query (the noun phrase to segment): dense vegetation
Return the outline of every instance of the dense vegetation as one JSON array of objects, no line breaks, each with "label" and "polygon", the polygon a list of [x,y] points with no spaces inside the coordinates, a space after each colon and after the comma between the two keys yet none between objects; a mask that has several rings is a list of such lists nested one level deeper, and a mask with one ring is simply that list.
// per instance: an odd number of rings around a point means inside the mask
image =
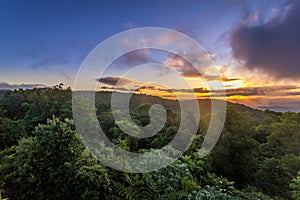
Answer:
[{"label": "dense vegetation", "polygon": [[[258,111],[239,105],[229,104],[225,125],[220,139],[211,153],[203,159],[199,159],[200,147],[209,123],[208,101],[199,102],[203,107],[204,114],[201,118],[198,133],[193,143],[187,152],[171,165],[156,172],[140,174],[131,174],[117,171],[103,165],[93,157],[89,153],[82,144],[75,129],[72,117],[71,102],[72,94],[70,90],[57,87],[53,89],[21,90],[2,92],[0,102],[0,187],[2,198],[17,199],[186,199],[191,200],[204,199],[300,199],[300,114],[291,112],[283,113],[268,111]],[[145,125],[149,122],[148,112],[151,104],[158,102],[167,108],[168,118],[164,128],[155,137],[140,140],[129,136],[121,131],[115,123],[111,113],[109,103],[110,93],[97,93],[96,101],[97,115],[100,123],[109,138],[119,147],[129,151],[138,152],[161,147],[168,143],[176,133],[180,120],[176,101],[164,100],[154,97],[139,95],[134,95],[131,101],[131,114],[136,124]]]}]

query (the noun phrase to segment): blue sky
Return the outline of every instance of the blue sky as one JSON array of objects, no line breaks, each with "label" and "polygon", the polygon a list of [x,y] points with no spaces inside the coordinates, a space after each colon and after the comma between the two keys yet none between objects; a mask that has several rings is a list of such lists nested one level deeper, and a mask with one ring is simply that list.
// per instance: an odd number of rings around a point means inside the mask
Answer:
[{"label": "blue sky", "polygon": [[217,39],[241,19],[244,7],[263,7],[264,3],[257,1],[246,2],[240,1],[130,1],[16,1],[1,0],[0,5],[0,65],[1,73],[0,78],[1,82],[18,83],[35,83],[54,84],[58,82],[64,82],[68,84],[72,84],[73,77],[85,57],[98,43],[115,34],[128,29],[149,26],[155,26],[180,30],[198,40],[209,50],[220,51],[226,47]]},{"label": "blue sky", "polygon": [[[247,95],[247,99],[237,98],[240,102],[253,106],[278,107],[292,102],[298,107],[300,90],[297,86],[300,77],[298,49],[300,38],[300,7],[299,1],[281,0],[225,0],[203,1],[190,0],[184,1],[151,1],[147,0],[135,1],[42,1],[0,0],[0,88],[12,88],[39,84],[54,85],[61,82],[68,86],[73,86],[76,73],[84,59],[93,48],[104,40],[116,34],[129,29],[145,27],[162,27],[180,31],[192,37],[202,44],[206,50],[214,56],[217,65],[221,65],[224,72],[224,80],[232,78],[233,82],[227,83],[234,88],[243,87]],[[282,100],[284,94],[289,94],[291,98],[286,101],[287,96]],[[269,91],[273,92],[270,96],[266,96]],[[95,79],[99,78],[95,73]],[[264,90],[258,94],[255,92]],[[273,91],[277,91],[276,96]]]}]

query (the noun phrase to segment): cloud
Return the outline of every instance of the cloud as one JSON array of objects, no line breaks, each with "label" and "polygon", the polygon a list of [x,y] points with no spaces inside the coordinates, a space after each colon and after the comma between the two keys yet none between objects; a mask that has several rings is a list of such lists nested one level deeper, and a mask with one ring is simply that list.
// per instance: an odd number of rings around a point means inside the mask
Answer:
[{"label": "cloud", "polygon": [[168,67],[170,68],[174,68],[179,72],[180,72],[182,76],[189,78],[196,77],[201,77],[201,75],[199,71],[193,67],[193,65],[183,58],[178,55],[172,55],[167,58],[164,64]]},{"label": "cloud", "polygon": [[[207,94],[207,96],[217,96],[224,95],[224,90],[209,90],[205,87],[187,88],[180,88],[182,89],[174,88],[165,88],[155,84],[146,82],[140,82],[132,79],[117,76],[113,77],[105,77],[96,80],[103,84],[99,89],[118,89],[122,88],[127,90],[135,88],[135,91],[139,92],[146,91],[156,91],[168,93],[173,93],[171,92],[180,93],[196,93]],[[267,86],[249,87],[233,88],[229,88],[225,89],[226,95],[227,97],[236,96],[287,96],[300,95],[300,87],[293,85],[283,85],[281,86]],[[240,80],[233,78],[224,78],[225,81],[236,80]],[[115,87],[118,82],[118,88]]]},{"label": "cloud", "polygon": [[[296,90],[300,88],[296,86],[262,86],[260,87],[247,87],[241,88],[225,89],[226,95],[227,97],[238,96],[287,96],[300,95],[300,92],[295,92],[291,90]],[[225,91],[221,90],[209,90],[205,88],[201,87],[202,88],[184,89],[170,89],[170,91],[182,93],[199,93],[203,95],[201,96],[207,96],[207,97],[211,96],[216,97],[221,95],[223,96]]]},{"label": "cloud", "polygon": [[[248,87],[231,89],[227,89],[225,90],[226,94],[227,97],[234,96],[280,96],[293,95],[296,93],[291,91],[292,90],[299,89],[299,87],[295,86],[262,86],[260,87]],[[215,90],[216,91],[212,91],[212,93],[218,94],[219,91]]]},{"label": "cloud", "polygon": [[237,60],[241,62],[243,66],[251,70],[258,70],[266,73],[276,78],[299,79],[300,75],[300,52],[299,48],[300,44],[300,1],[292,1],[292,3],[285,5],[284,9],[279,12],[273,17],[267,20],[262,19],[258,20],[257,15],[253,16],[250,21],[249,16],[232,30],[230,34],[229,44],[232,50],[233,57]]},{"label": "cloud", "polygon": [[[152,55],[161,51],[159,50],[152,49],[148,49],[144,48],[146,49],[141,49],[135,50],[120,56],[111,64],[111,67],[119,69],[129,68],[130,69],[137,66],[144,64],[151,63],[161,63],[158,59],[154,58],[154,55]],[[124,44],[127,45],[131,45],[129,44]]]},{"label": "cloud", "polygon": [[228,82],[241,80],[243,79],[239,78],[229,78],[224,76],[221,78],[222,82]]},{"label": "cloud", "polygon": [[97,81],[106,85],[115,86],[118,82],[118,86],[122,86],[132,83],[136,82],[134,80],[122,77],[103,77],[105,78],[101,78],[97,79]]},{"label": "cloud", "polygon": [[11,84],[4,82],[0,82],[0,89],[11,90],[18,89],[23,88],[21,89],[26,89],[41,88],[47,87],[46,85],[42,84]]},{"label": "cloud", "polygon": [[151,57],[150,51],[147,49],[139,49],[141,50],[136,50],[128,53],[122,56],[120,59],[121,62],[128,66],[135,66],[139,65],[144,64],[152,60]]},{"label": "cloud", "polygon": [[[145,47],[144,49],[138,49],[125,54],[121,56],[112,63],[110,67],[117,68],[131,68],[139,65],[153,63],[161,64],[166,67],[157,67],[160,71],[160,75],[165,75],[169,73],[171,68],[176,69],[183,77],[189,78],[200,77],[201,75],[199,71],[201,68],[213,65],[212,59],[213,55],[202,50],[197,50],[185,45],[190,45],[184,41],[178,41],[178,36],[173,32],[170,33],[162,34],[157,38],[150,39],[148,38],[142,37],[131,39],[127,38],[121,41],[121,44],[128,47],[135,48],[138,44]],[[188,49],[188,52],[179,52],[180,55],[176,54],[160,49],[151,48],[147,48],[147,46],[164,46],[169,47],[176,44],[178,46],[183,45],[182,49]]]},{"label": "cloud", "polygon": [[[165,88],[159,87],[161,86],[153,85],[144,85],[140,87],[137,87],[139,88],[135,91],[140,92],[147,90],[150,90],[164,92],[172,92],[172,90]],[[146,82],[145,84],[147,84]]]},{"label": "cloud", "polygon": [[100,89],[105,90],[112,90],[116,87],[110,86],[101,86]]},{"label": "cloud", "polygon": [[222,76],[208,76],[210,75],[205,76],[206,81],[219,80],[223,82],[228,82],[242,80],[241,78],[230,78],[226,77],[223,73]]}]

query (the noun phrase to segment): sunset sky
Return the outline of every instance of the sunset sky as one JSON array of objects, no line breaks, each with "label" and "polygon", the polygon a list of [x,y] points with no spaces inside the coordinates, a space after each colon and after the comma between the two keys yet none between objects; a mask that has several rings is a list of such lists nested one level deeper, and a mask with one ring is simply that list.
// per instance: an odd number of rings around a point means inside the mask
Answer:
[{"label": "sunset sky", "polygon": [[[2,0],[0,4],[0,89],[31,88],[39,86],[52,86],[62,82],[67,86],[73,87],[76,74],[85,57],[102,41],[120,32],[136,28],[147,27],[159,27],[171,29],[181,32],[193,38],[201,44],[210,58],[214,60],[214,68],[219,69],[220,77],[206,76],[205,81],[210,83],[219,82],[223,83],[228,100],[245,104],[255,108],[268,109],[279,111],[300,111],[300,44],[300,1],[284,0],[257,0],[177,1],[45,1],[14,1]],[[211,95],[217,97],[220,91],[216,88],[212,88],[209,95],[205,84],[202,79],[203,75],[194,70],[183,58],[171,53],[157,50],[138,50],[125,55],[114,61],[102,77],[96,73],[93,79],[100,89],[111,90],[119,80],[119,90],[128,90],[128,85],[133,84],[138,87],[138,92],[162,96],[166,98],[171,98],[171,91],[184,96],[194,92],[199,98],[206,98]],[[200,59],[196,55],[186,52],[191,59]],[[202,73],[208,73],[211,66],[204,66]],[[130,70],[137,65],[143,65],[134,71]],[[188,82],[193,90],[187,88],[184,82]],[[169,39],[162,37],[162,41]],[[162,65],[146,63],[158,63]],[[145,39],[145,43],[150,42]]]}]

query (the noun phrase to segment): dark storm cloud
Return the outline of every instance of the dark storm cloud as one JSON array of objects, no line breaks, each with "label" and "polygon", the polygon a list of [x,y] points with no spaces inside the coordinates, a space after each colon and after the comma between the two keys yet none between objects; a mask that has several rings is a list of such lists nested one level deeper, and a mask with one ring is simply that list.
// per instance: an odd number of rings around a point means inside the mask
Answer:
[{"label": "dark storm cloud", "polygon": [[293,2],[285,6],[285,8],[274,17],[266,22],[258,19],[255,23],[250,23],[246,20],[233,29],[233,30],[230,34],[230,39],[229,43],[232,49],[232,53],[235,59],[242,62],[245,67],[252,70],[258,69],[276,78],[287,78],[296,79],[300,77],[300,1],[291,1]]}]

